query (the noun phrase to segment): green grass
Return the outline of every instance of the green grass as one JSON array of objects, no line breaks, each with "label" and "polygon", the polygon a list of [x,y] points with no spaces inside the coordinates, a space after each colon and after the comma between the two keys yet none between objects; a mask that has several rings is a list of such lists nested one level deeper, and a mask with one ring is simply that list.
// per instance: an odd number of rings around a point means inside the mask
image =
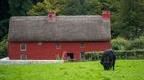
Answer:
[{"label": "green grass", "polygon": [[55,64],[37,64],[13,65],[0,65],[0,80],[144,80],[144,60],[118,60],[116,64],[116,69],[115,71],[109,70],[111,71],[104,71],[102,66],[100,65],[99,61],[91,62],[77,62],[73,63]]}]

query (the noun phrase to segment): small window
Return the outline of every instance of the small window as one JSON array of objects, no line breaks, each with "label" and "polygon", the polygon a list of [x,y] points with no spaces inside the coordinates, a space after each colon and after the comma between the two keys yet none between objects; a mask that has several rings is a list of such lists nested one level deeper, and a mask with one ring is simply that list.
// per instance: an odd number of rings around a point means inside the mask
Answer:
[{"label": "small window", "polygon": [[38,42],[38,44],[40,47],[43,43],[42,42]]},{"label": "small window", "polygon": [[84,43],[80,43],[80,48],[84,48]]},{"label": "small window", "polygon": [[61,47],[59,43],[56,43],[56,49],[60,49]]},{"label": "small window", "polygon": [[20,46],[20,51],[26,51],[26,43],[21,43]]}]

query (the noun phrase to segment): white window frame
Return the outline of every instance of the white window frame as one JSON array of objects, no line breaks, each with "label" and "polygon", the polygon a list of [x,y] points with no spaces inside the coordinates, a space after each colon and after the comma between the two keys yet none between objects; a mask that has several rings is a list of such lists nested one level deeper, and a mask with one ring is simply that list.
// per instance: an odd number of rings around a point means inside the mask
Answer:
[{"label": "white window frame", "polygon": [[[25,43],[20,43],[20,51],[27,51],[27,44]],[[24,45],[24,50],[23,48]]]}]

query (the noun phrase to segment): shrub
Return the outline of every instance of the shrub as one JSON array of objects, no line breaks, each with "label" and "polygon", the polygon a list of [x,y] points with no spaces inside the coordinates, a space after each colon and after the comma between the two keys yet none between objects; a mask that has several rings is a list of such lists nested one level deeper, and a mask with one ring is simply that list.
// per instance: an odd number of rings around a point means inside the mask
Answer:
[{"label": "shrub", "polygon": [[0,58],[8,56],[7,55],[7,39],[5,37],[0,43]]},{"label": "shrub", "polygon": [[129,48],[132,49],[144,49],[144,36],[142,36],[138,38],[132,41],[131,40],[131,44]]},{"label": "shrub", "polygon": [[116,55],[118,60],[119,59],[144,59],[144,53],[143,55],[144,51],[144,50],[115,50],[114,52]]},{"label": "shrub", "polygon": [[[114,54],[115,54],[117,59],[144,59],[144,50],[142,49],[143,50],[140,49],[138,50],[114,50]],[[100,60],[102,55],[102,51],[101,53],[96,53],[98,52],[94,53],[89,53],[84,55],[85,59],[85,61],[91,61],[96,60]]]},{"label": "shrub", "polygon": [[123,38],[118,37],[118,38],[112,40],[112,48],[115,50],[125,50],[129,47],[130,43],[129,41]]}]

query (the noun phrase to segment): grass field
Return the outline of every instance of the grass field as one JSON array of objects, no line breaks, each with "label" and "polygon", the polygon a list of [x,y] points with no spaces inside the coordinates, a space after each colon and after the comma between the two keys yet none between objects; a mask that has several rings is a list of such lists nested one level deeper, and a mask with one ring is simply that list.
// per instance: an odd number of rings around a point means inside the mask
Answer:
[{"label": "grass field", "polygon": [[116,70],[114,71],[104,71],[103,68],[99,63],[99,61],[89,62],[76,62],[72,63],[56,64],[37,64],[13,65],[0,65],[0,80],[144,80],[144,60],[118,60],[116,64]]}]

